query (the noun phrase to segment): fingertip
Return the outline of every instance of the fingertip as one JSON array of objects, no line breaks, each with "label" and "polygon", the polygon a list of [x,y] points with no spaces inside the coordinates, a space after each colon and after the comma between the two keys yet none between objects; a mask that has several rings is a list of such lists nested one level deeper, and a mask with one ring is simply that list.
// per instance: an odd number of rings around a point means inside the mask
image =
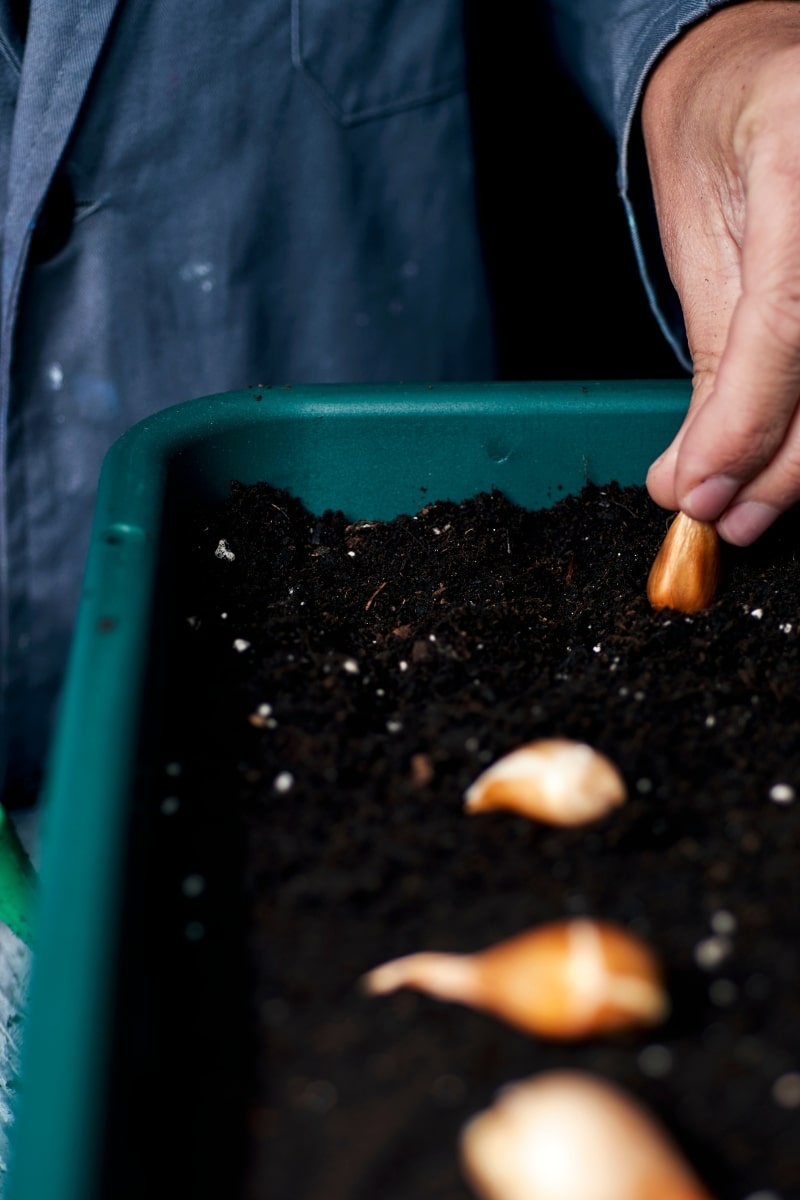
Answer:
[{"label": "fingertip", "polygon": [[718,532],[723,539],[733,545],[743,547],[751,545],[770,527],[779,515],[779,511],[772,506],[755,500],[747,500],[734,505],[726,511],[717,524]]},{"label": "fingertip", "polygon": [[674,473],[675,453],[671,450],[667,450],[651,464],[647,472],[645,482],[647,490],[654,502],[667,509],[672,509],[676,508],[674,492]]},{"label": "fingertip", "polygon": [[729,506],[742,486],[742,482],[734,477],[722,474],[709,477],[691,488],[680,497],[678,507],[689,516],[698,521],[717,521]]},{"label": "fingertip", "polygon": [[661,478],[664,473],[662,465],[662,459],[658,458],[649,467],[646,474],[646,486],[650,489],[659,485]]},{"label": "fingertip", "polygon": [[669,491],[666,491],[657,486],[651,486],[649,477],[646,486],[649,495],[653,502],[661,508],[673,513],[677,507]]}]

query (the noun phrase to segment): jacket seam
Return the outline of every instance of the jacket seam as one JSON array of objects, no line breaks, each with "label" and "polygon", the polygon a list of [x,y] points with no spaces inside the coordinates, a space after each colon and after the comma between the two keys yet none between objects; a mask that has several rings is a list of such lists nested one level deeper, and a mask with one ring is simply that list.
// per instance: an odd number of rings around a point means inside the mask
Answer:
[{"label": "jacket seam", "polygon": [[21,73],[21,60],[15,49],[4,32],[0,31],[0,54],[5,60],[7,64],[14,72],[18,78]]}]

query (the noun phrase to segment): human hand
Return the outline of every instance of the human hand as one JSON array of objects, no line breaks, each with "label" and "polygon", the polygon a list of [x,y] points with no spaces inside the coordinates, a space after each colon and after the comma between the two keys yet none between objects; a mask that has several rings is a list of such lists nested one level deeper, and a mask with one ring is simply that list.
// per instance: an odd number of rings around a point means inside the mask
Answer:
[{"label": "human hand", "polygon": [[714,13],[683,35],[654,70],[646,90],[641,117],[664,254],[683,309],[694,372],[692,402],[675,440],[648,472],[647,486],[656,503],[699,519],[715,521],[722,537],[736,545],[749,545],[788,507],[800,499],[800,4],[795,0],[751,0]]}]

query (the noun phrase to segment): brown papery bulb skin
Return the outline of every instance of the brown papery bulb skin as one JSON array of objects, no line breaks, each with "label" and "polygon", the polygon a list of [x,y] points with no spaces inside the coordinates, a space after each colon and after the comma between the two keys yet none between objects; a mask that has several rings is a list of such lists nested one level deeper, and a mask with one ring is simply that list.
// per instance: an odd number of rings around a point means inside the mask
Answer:
[{"label": "brown papery bulb skin", "polygon": [[669,1136],[641,1105],[618,1088],[589,1073],[568,1070],[548,1072],[503,1088],[489,1108],[473,1117],[461,1131],[460,1162],[465,1177],[481,1200],[714,1200]]},{"label": "brown papery bulb skin", "polygon": [[577,1040],[657,1025],[668,1016],[669,1002],[658,961],[648,947],[628,932],[609,922],[577,918],[553,922],[521,933],[472,955],[429,952],[408,955],[377,967],[363,978],[364,988],[374,994],[384,994],[407,986],[442,1000],[464,1004],[489,1013],[527,1033],[554,1040]]},{"label": "brown papery bulb skin", "polygon": [[719,534],[712,522],[698,521],[679,511],[671,524],[651,568],[647,583],[647,598],[654,609],[670,608],[686,613],[692,613],[708,607],[715,599],[719,583],[721,554]]}]

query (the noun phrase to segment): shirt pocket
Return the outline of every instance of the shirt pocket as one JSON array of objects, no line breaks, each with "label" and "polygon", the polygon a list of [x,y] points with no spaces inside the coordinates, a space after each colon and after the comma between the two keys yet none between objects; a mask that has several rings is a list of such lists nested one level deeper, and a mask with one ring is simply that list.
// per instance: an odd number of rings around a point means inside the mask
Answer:
[{"label": "shirt pocket", "polygon": [[339,122],[351,125],[396,113],[405,109],[431,103],[465,89],[463,11],[462,0],[292,0],[292,60]]}]

